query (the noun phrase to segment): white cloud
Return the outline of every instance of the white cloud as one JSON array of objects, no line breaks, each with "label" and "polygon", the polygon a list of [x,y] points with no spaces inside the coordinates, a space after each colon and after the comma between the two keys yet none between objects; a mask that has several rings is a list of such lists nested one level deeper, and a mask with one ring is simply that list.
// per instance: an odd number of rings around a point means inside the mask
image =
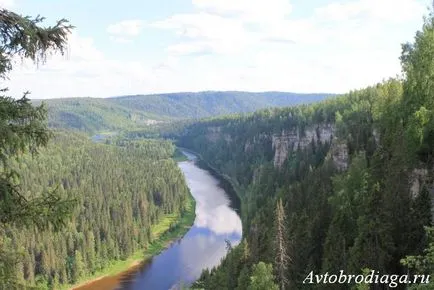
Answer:
[{"label": "white cloud", "polygon": [[133,40],[124,37],[114,36],[109,36],[110,40],[118,43],[131,43],[132,41]]},{"label": "white cloud", "polygon": [[316,17],[324,18],[329,20],[342,21],[352,19],[355,17],[362,17],[366,19],[399,22],[404,22],[415,18],[419,18],[425,10],[425,6],[415,0],[357,0],[359,1],[339,2],[335,2],[320,8],[316,9]]},{"label": "white cloud", "polygon": [[0,0],[0,8],[4,8],[8,9],[12,8],[16,5],[15,0]]},{"label": "white cloud", "polygon": [[109,34],[117,36],[135,36],[139,35],[145,23],[141,20],[125,20],[108,26],[107,31]]},{"label": "white cloud", "polygon": [[250,43],[252,35],[245,31],[243,24],[235,19],[226,18],[218,15],[202,12],[195,14],[180,14],[161,21],[156,22],[150,25],[156,28],[173,30],[180,41],[180,42],[167,48],[170,53],[182,55],[182,54],[211,53],[209,52],[225,53],[240,52]]},{"label": "white cloud", "polygon": [[73,32],[68,38],[69,52],[71,60],[95,61],[101,61],[104,57],[102,52],[96,48],[93,39],[89,37],[84,38]]},{"label": "white cloud", "polygon": [[46,63],[37,67],[28,60],[21,63],[17,63],[15,68],[10,75],[10,80],[4,85],[10,87],[10,94],[15,97],[21,96],[23,92],[27,90],[32,91],[32,98],[75,97],[87,96],[100,97],[106,97],[115,95],[122,92],[129,93],[136,93],[144,89],[144,82],[152,82],[155,77],[153,69],[137,61],[130,61],[128,62],[110,59],[107,59],[102,52],[95,47],[94,41],[90,38],[84,38],[75,33],[69,36],[69,51],[67,56],[54,55],[48,58]]},{"label": "white cloud", "polygon": [[[178,37],[176,42],[168,46],[167,53],[174,55],[214,55],[215,57],[201,58],[196,62],[189,61],[189,72],[193,74],[192,65],[196,65],[194,71],[213,71],[208,75],[202,73],[200,85],[204,89],[210,87],[226,89],[269,90],[277,89],[308,92],[319,91],[344,92],[353,88],[369,85],[400,73],[399,58],[401,41],[410,40],[415,31],[402,30],[409,24],[421,23],[425,7],[421,1],[411,0],[356,0],[344,2],[333,2],[313,10],[309,17],[293,19],[290,12],[297,9],[288,0],[258,1],[250,1],[192,0],[196,8],[196,13],[178,14],[152,24],[156,28],[172,30]],[[232,58],[244,59],[244,63],[232,65]],[[400,30],[399,36],[395,33],[393,28]]]},{"label": "white cloud", "polygon": [[[411,41],[416,30],[421,27],[425,0],[352,0],[345,2],[338,0],[304,13],[309,16],[295,18],[291,13],[297,12],[298,6],[286,0],[252,1],[192,0],[195,8],[188,13],[181,13],[150,23],[148,27],[172,33],[172,39],[166,42],[166,34],[149,45],[165,45],[152,53],[146,63],[137,61],[124,62],[117,59],[108,59],[91,38],[84,38],[76,34],[71,34],[69,54],[65,57],[54,56],[38,69],[26,62],[12,73],[9,85],[16,95],[29,88],[37,98],[46,97],[86,96],[102,97],[116,95],[178,91],[223,90],[278,90],[302,92],[343,92],[375,83],[400,72],[399,58],[401,41]],[[145,22],[140,20],[128,20],[111,25],[107,30],[112,41],[129,42],[145,28]],[[144,55],[137,55],[138,60]]]},{"label": "white cloud", "polygon": [[[178,14],[152,24],[153,27],[172,30],[179,36],[179,42],[167,51],[177,53],[187,47],[186,51],[199,51],[206,47],[211,47],[217,52],[231,52],[238,53],[261,42],[286,43],[292,43],[309,45],[320,44],[331,40],[340,42],[346,45],[351,42],[355,44],[358,40],[384,32],[383,28],[390,24],[403,23],[413,20],[420,20],[426,8],[420,1],[412,0],[355,0],[342,3],[337,1],[315,9],[310,17],[299,19],[293,19],[289,18],[292,7],[288,0],[274,0],[270,1],[252,0],[225,1],[217,0],[193,0],[193,4],[197,7],[198,13]],[[223,45],[228,44],[233,49],[217,49]]]},{"label": "white cloud", "polygon": [[258,22],[271,21],[284,18],[292,11],[292,7],[288,0],[270,0],[266,1],[260,0],[236,0],[232,1],[212,0],[193,0],[192,2],[196,7],[213,13],[240,18],[245,21],[254,22]]}]

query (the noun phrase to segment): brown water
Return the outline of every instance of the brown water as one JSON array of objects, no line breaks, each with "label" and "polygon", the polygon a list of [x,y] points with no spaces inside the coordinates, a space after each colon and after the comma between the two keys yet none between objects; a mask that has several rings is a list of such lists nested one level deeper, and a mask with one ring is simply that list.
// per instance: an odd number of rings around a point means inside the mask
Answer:
[{"label": "brown water", "polygon": [[195,164],[195,155],[184,152],[191,160],[178,163],[186,179],[189,188],[196,202],[196,217],[194,224],[182,239],[172,244],[169,248],[145,263],[117,276],[104,278],[79,288],[79,290],[97,289],[147,290],[158,290],[179,289],[181,285],[189,285],[197,279],[205,268],[211,268],[219,264],[222,258],[227,254],[226,241],[230,241],[232,245],[237,245],[240,241],[242,234],[242,228],[241,221],[235,209],[231,208],[231,203],[227,193],[220,187],[219,182],[210,172],[200,168]]}]

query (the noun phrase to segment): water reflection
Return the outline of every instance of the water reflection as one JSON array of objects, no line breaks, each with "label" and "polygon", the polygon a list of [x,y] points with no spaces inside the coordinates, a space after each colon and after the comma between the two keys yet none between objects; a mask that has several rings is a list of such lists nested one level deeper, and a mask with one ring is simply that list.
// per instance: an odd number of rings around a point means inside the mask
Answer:
[{"label": "water reflection", "polygon": [[[203,269],[215,267],[226,254],[226,240],[230,241],[232,245],[237,245],[241,239],[242,231],[242,226],[240,218],[230,206],[230,201],[224,190],[218,186],[219,182],[208,172],[196,166],[193,161],[179,162],[179,166],[183,172],[191,192],[196,201],[196,218],[193,226],[183,238],[142,267],[139,271],[124,277],[119,289],[147,289],[156,290],[179,289],[179,284],[189,285],[199,277]],[[191,159],[195,159],[194,155],[184,152]]]}]

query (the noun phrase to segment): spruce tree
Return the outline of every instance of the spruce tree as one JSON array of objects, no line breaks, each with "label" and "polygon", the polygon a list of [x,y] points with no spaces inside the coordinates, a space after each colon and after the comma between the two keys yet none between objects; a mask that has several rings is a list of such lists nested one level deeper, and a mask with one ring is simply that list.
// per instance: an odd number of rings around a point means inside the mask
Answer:
[{"label": "spruce tree", "polygon": [[[10,165],[12,160],[17,161],[25,153],[37,154],[39,148],[46,145],[51,135],[47,127],[46,118],[47,112],[45,106],[33,107],[27,97],[27,93],[19,100],[6,96],[7,88],[0,88],[0,210],[0,229],[10,225],[46,227],[50,223],[57,227],[62,224],[70,211],[71,205],[70,201],[63,200],[54,192],[48,192],[37,197],[26,194],[22,192],[19,184],[20,176]],[[66,47],[68,34],[73,27],[65,19],[59,20],[55,26],[46,28],[39,26],[44,19],[39,16],[35,18],[24,17],[6,9],[0,9],[0,79],[6,79],[8,72],[12,70],[12,62],[15,57],[28,58],[38,64],[45,62],[47,54],[58,51],[62,54]],[[6,250],[7,245],[0,242],[0,279],[5,287],[14,288],[18,287],[16,279],[17,275],[12,269],[16,269],[15,265],[21,258],[16,253]]]},{"label": "spruce tree", "polygon": [[[33,108],[25,92],[23,97],[17,100],[4,95],[0,97],[0,150],[0,226],[10,224],[46,226],[48,222],[52,222],[56,225],[60,224],[69,210],[70,204],[61,200],[59,196],[53,193],[48,193],[38,198],[28,197],[21,192],[18,182],[19,176],[17,172],[11,169],[9,161],[20,157],[22,153],[29,152],[33,154],[37,153],[39,148],[46,145],[51,135],[46,122],[47,111],[44,105]],[[14,57],[28,58],[37,63],[45,62],[47,54],[57,52],[63,53],[67,45],[67,37],[72,28],[65,19],[59,20],[55,26],[46,28],[39,26],[45,18],[39,17],[34,18],[24,17],[6,9],[0,9],[0,78],[7,79],[7,74],[12,68],[12,61]],[[3,94],[7,93],[7,88],[0,88]]]}]

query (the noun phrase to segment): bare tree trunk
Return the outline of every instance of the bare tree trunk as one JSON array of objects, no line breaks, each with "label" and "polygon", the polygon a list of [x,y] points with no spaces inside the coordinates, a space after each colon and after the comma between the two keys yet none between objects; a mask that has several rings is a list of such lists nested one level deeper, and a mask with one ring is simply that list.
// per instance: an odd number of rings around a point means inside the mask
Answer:
[{"label": "bare tree trunk", "polygon": [[275,261],[278,281],[281,290],[284,290],[286,285],[288,284],[288,280],[286,276],[286,273],[288,265],[291,261],[290,257],[287,253],[286,228],[285,219],[285,214],[281,198],[279,199],[277,204],[276,211],[276,227],[275,246],[275,250],[276,254]]}]

